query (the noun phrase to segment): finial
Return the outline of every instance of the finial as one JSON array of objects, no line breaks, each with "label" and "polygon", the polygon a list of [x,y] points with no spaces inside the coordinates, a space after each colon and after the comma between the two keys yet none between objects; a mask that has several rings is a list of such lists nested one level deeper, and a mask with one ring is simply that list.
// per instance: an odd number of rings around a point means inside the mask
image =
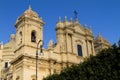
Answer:
[{"label": "finial", "polygon": [[101,37],[101,35],[99,31],[98,33],[98,37]]},{"label": "finial", "polygon": [[86,27],[87,27],[87,24],[83,25]]},{"label": "finial", "polygon": [[48,48],[51,49],[52,49],[54,44],[53,40],[50,40],[48,44]]},{"label": "finial", "polygon": [[78,22],[78,18],[77,18],[74,20]]},{"label": "finial", "polygon": [[58,22],[61,22],[61,17],[59,15]]},{"label": "finial", "polygon": [[29,1],[29,9],[31,9],[30,0]]},{"label": "finial", "polygon": [[3,49],[3,42],[0,42],[0,49]]},{"label": "finial", "polygon": [[77,24],[81,25],[78,20],[77,18],[74,22],[76,24]]},{"label": "finial", "polygon": [[98,36],[100,36],[100,32],[98,32]]},{"label": "finial", "polygon": [[30,4],[28,9],[31,10],[31,6]]},{"label": "finial", "polygon": [[72,18],[70,18],[70,22],[72,22]]},{"label": "finial", "polygon": [[42,17],[39,18],[42,19]]},{"label": "finial", "polygon": [[92,26],[89,26],[89,29],[92,30]]},{"label": "finial", "polygon": [[0,41],[0,45],[4,44],[2,43],[4,42]]},{"label": "finial", "polygon": [[65,16],[64,19],[64,21],[67,21],[67,16]]},{"label": "finial", "polygon": [[15,34],[11,34],[10,36],[10,40],[15,40]]},{"label": "finial", "polygon": [[100,40],[102,37],[101,35],[99,31],[97,38],[98,37]]}]

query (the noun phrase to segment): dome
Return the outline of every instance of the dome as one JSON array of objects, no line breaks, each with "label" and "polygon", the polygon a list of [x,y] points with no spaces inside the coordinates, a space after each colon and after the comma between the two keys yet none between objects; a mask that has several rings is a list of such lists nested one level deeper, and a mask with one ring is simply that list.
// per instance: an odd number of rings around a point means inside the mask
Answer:
[{"label": "dome", "polygon": [[99,43],[97,42],[108,44],[106,45],[110,45],[110,43],[104,38],[100,35],[100,32],[95,40],[95,43]]},{"label": "dome", "polygon": [[27,10],[26,9],[22,15],[18,17],[16,22],[15,25],[16,29],[18,26],[18,24],[19,26],[21,22],[25,20],[24,19],[26,20],[24,21],[29,21],[25,19],[26,18],[30,19],[28,20],[33,20],[39,22],[40,22],[41,25],[44,25],[44,23],[42,19],[43,18],[40,18],[38,14],[34,11],[33,11],[31,7],[29,6],[29,7]]},{"label": "dome", "polygon": [[10,41],[6,44],[4,45],[4,49],[15,49],[15,34],[11,34],[10,37]]},{"label": "dome", "polygon": [[39,17],[39,16],[36,12],[32,10],[30,6],[29,7],[24,13],[25,14],[29,16]]},{"label": "dome", "polygon": [[4,45],[4,49],[15,49],[15,42],[16,41],[12,40],[11,41]]}]

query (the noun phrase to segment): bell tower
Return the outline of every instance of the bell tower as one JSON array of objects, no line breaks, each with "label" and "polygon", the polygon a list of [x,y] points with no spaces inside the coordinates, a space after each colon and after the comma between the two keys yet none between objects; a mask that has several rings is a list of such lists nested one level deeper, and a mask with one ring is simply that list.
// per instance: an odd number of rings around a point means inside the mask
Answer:
[{"label": "bell tower", "polygon": [[30,54],[30,55],[34,53],[35,53],[37,43],[39,40],[43,40],[43,27],[44,23],[43,21],[36,12],[32,10],[31,6],[29,6],[29,8],[19,17],[18,18],[15,25],[16,31],[16,48],[15,52],[17,55],[24,54]]}]

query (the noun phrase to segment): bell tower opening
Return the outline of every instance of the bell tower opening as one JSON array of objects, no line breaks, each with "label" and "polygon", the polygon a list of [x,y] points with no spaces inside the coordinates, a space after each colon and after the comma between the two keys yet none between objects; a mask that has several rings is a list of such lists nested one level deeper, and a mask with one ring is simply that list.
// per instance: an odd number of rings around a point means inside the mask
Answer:
[{"label": "bell tower opening", "polygon": [[31,42],[36,42],[36,33],[37,32],[33,31],[31,33]]},{"label": "bell tower opening", "polygon": [[8,68],[8,62],[5,62],[5,68]]}]

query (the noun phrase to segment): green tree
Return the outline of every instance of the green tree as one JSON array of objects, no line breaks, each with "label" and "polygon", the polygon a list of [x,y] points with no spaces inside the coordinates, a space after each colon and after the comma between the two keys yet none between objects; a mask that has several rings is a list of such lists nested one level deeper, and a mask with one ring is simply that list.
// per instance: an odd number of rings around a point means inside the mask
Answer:
[{"label": "green tree", "polygon": [[120,80],[120,41],[119,39],[118,46],[115,44],[111,47],[107,49],[102,50],[100,53],[95,56],[90,55],[90,57],[86,59],[83,63],[81,63],[78,65],[74,65],[63,70],[63,72],[62,70],[60,74],[54,74],[47,77],[42,80]]}]

